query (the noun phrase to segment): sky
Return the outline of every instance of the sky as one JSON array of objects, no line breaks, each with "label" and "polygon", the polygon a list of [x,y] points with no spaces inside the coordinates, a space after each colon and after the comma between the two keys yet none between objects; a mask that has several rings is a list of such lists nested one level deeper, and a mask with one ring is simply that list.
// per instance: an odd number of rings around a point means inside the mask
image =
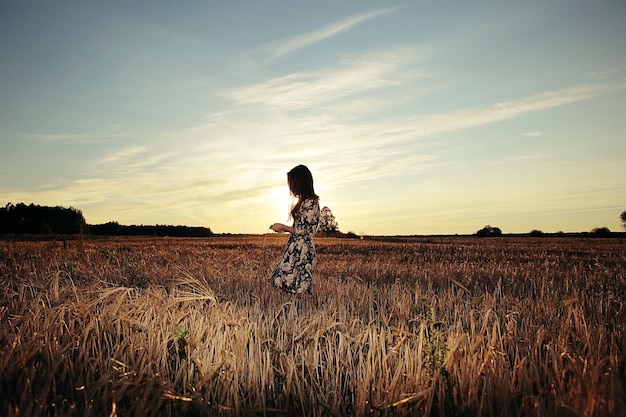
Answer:
[{"label": "sky", "polygon": [[273,222],[289,223],[288,212],[292,203],[285,174],[300,163],[311,169],[321,205],[331,208],[341,231],[372,235],[471,234],[489,224],[507,233],[589,231],[596,227],[621,230],[619,216],[626,204],[626,2],[597,0],[514,1],[275,1],[28,1],[11,0],[0,3],[0,205],[20,203],[79,208],[88,223],[155,224],[205,226],[217,233],[266,233]]}]

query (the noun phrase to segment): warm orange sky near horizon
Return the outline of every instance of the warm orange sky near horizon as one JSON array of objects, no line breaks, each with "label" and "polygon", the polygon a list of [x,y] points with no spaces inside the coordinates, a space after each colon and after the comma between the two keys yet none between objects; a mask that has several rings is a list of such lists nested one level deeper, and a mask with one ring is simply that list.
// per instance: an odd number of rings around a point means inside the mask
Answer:
[{"label": "warm orange sky near horizon", "polygon": [[442,2],[365,2],[252,2],[241,4],[210,1],[168,2],[13,2],[0,5],[0,146],[0,203],[72,206],[82,211],[88,223],[166,224],[210,227],[216,233],[264,233],[273,222],[287,222],[290,199],[285,173],[298,164],[306,164],[314,174],[316,192],[335,215],[341,231],[375,235],[472,234],[489,223],[507,233],[588,231],[599,226],[622,231],[619,215],[626,207],[626,24],[626,3],[617,1]]}]

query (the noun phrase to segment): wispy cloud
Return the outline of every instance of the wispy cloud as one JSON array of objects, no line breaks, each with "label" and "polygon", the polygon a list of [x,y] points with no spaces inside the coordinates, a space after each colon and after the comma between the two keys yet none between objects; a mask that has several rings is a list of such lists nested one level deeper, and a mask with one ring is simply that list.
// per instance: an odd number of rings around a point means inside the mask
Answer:
[{"label": "wispy cloud", "polygon": [[[413,173],[426,168],[444,167],[450,163],[439,159],[437,153],[443,150],[432,143],[419,140],[444,133],[463,131],[586,100],[607,92],[624,89],[624,83],[606,84],[590,83],[536,94],[484,106],[456,109],[434,113],[419,113],[402,117],[395,115],[394,109],[401,110],[407,102],[398,102],[395,93],[407,85],[415,84],[415,52],[405,48],[399,48],[383,53],[371,53],[319,71],[293,74],[226,91],[225,95],[233,101],[232,111],[215,114],[210,125],[199,128],[196,134],[211,136],[217,133],[233,138],[232,132],[254,132],[255,142],[250,149],[257,150],[249,156],[256,159],[263,151],[278,155],[276,162],[304,160],[315,161],[324,178],[336,186],[353,182],[396,175],[401,172]],[[371,107],[388,117],[367,118]],[[544,158],[543,154],[531,154],[524,158]],[[539,136],[540,132],[530,132],[532,136]],[[357,113],[345,109],[361,109]]]},{"label": "wispy cloud", "polygon": [[626,85],[622,84],[586,84],[537,94],[517,100],[497,103],[491,105],[434,114],[420,115],[403,120],[397,120],[386,122],[387,126],[379,130],[378,135],[384,136],[388,138],[394,137],[398,139],[420,137],[432,135],[450,131],[455,131],[503,121],[530,113],[566,105],[592,98],[604,92],[622,90]]},{"label": "wispy cloud", "polygon": [[[434,113],[422,113],[401,117],[394,117],[394,108],[406,112],[406,104],[419,99],[419,85],[424,84],[423,90],[432,93],[425,77],[415,69],[415,60],[420,55],[410,48],[400,47],[391,50],[347,58],[341,64],[317,71],[299,72],[269,79],[263,82],[226,90],[223,94],[234,102],[232,108],[247,112],[248,116],[239,114],[238,120],[251,124],[258,122],[254,114],[261,112],[274,117],[278,114],[289,115],[281,120],[282,132],[272,132],[273,137],[277,133],[290,138],[290,143],[296,137],[323,137],[340,139],[344,142],[353,137],[360,144],[380,144],[401,143],[446,132],[457,131],[512,119],[522,115],[567,105],[589,99],[604,93],[624,89],[625,83],[589,83],[557,90],[543,92],[513,100],[494,103],[489,105]],[[268,129],[268,120],[266,116],[260,121],[261,125],[248,130],[260,134]],[[379,115],[374,122],[367,115],[376,110]],[[401,90],[405,86],[412,86],[413,96]],[[528,137],[539,137],[543,132],[527,132]],[[424,77],[424,83],[416,84],[420,77]],[[386,113],[387,117],[379,117]]]},{"label": "wispy cloud", "polygon": [[101,164],[108,164],[125,160],[142,153],[144,153],[149,149],[145,146],[131,146],[133,147],[126,148],[116,152],[103,158],[98,162]]},{"label": "wispy cloud", "polygon": [[57,143],[89,143],[110,141],[128,137],[128,134],[104,134],[100,133],[94,134],[87,133],[83,134],[65,133],[34,133],[32,134],[23,134],[22,137],[26,139],[30,139],[42,142]]},{"label": "wispy cloud", "polygon": [[[242,103],[254,103],[291,108],[298,108],[311,107],[315,105],[359,93],[400,84],[407,81],[406,75],[394,77],[395,73],[406,63],[413,60],[411,51],[406,48],[396,48],[389,51],[372,53],[358,58],[347,59],[337,67],[313,72],[301,72],[275,78],[259,83],[226,91],[225,95],[232,100]],[[420,74],[413,74],[414,78]]]},{"label": "wispy cloud", "polygon": [[378,9],[362,13],[302,34],[270,42],[259,47],[253,54],[260,57],[260,63],[267,64],[279,58],[315,44],[348,31],[360,24],[379,16],[390,13],[401,8],[397,6],[388,8]]}]

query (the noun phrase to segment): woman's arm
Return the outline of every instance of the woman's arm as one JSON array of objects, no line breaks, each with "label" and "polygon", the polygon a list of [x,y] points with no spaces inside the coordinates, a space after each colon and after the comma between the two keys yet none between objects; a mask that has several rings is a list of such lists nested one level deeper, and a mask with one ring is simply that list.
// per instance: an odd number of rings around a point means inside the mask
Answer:
[{"label": "woman's arm", "polygon": [[288,226],[281,223],[276,223],[272,225],[271,224],[270,229],[277,233],[282,233],[287,232],[293,235],[294,231],[294,230],[292,226]]}]

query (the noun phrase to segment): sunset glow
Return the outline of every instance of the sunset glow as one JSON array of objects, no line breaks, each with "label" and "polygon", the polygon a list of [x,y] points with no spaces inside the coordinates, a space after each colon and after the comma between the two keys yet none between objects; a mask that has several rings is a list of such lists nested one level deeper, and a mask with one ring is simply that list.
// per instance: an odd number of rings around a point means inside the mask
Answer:
[{"label": "sunset glow", "polygon": [[248,2],[244,8],[236,2],[189,1],[184,6],[166,2],[34,2],[10,2],[0,6],[0,146],[0,202],[70,206],[81,209],[88,223],[203,225],[219,233],[263,233],[272,222],[286,222],[291,201],[285,175],[294,165],[305,164],[312,170],[321,205],[331,207],[341,231],[371,234],[469,234],[490,223],[505,233],[583,231],[602,226],[620,230],[619,213],[626,209],[626,48],[626,3],[617,1],[595,2],[576,0],[569,2],[329,2]]}]

